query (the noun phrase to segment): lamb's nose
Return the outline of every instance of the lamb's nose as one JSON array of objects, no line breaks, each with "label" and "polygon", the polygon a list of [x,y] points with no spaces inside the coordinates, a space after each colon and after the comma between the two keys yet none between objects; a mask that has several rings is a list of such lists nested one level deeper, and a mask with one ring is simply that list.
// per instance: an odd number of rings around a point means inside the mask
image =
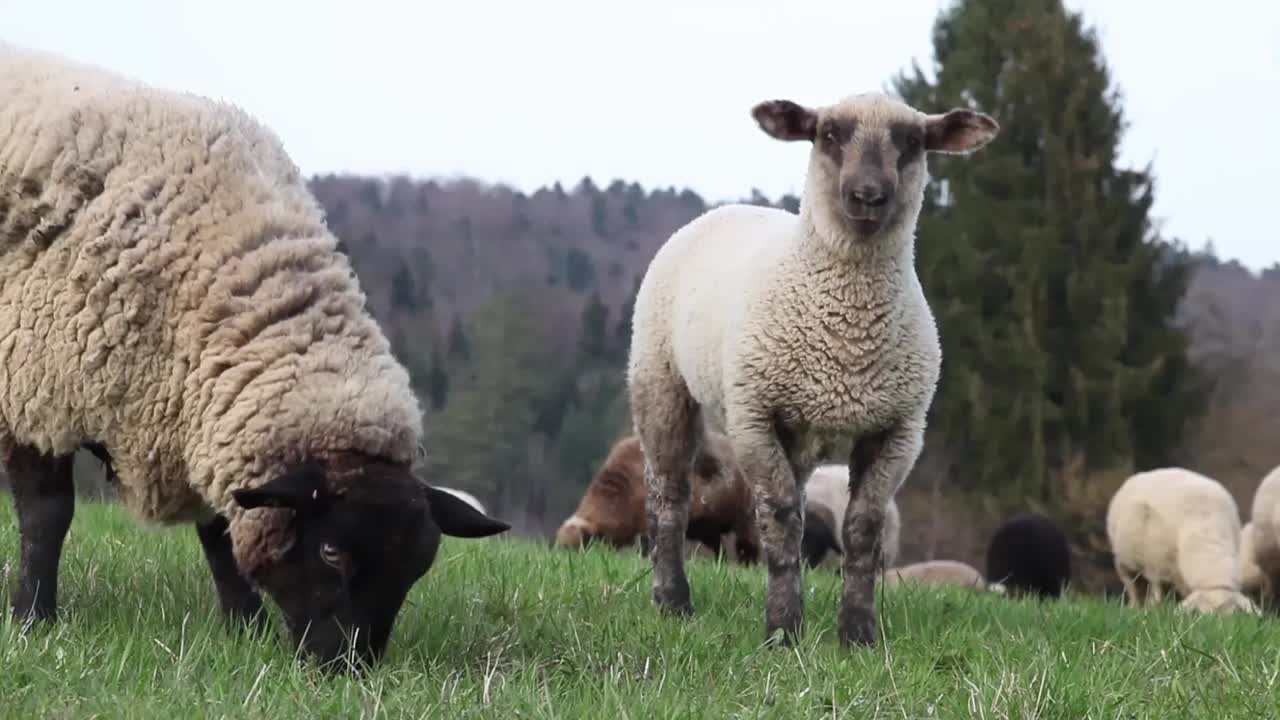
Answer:
[{"label": "lamb's nose", "polygon": [[857,186],[848,193],[849,202],[871,207],[880,207],[887,203],[890,197],[890,191],[881,184],[871,183],[864,183]]}]

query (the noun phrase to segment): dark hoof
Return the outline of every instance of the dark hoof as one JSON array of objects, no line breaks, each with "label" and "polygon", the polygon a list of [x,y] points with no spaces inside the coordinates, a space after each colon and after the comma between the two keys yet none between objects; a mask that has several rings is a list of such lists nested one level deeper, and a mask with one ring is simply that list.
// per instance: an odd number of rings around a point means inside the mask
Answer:
[{"label": "dark hoof", "polygon": [[57,622],[57,607],[49,606],[33,606],[29,604],[16,603],[13,608],[13,618],[18,625],[34,625]]},{"label": "dark hoof", "polygon": [[878,640],[878,632],[876,619],[873,608],[849,608],[840,614],[839,637],[842,645],[849,647],[874,647]]},{"label": "dark hoof", "polygon": [[690,597],[690,592],[687,583],[681,586],[662,589],[655,588],[654,593],[655,604],[663,613],[679,617],[690,617],[695,613]]}]

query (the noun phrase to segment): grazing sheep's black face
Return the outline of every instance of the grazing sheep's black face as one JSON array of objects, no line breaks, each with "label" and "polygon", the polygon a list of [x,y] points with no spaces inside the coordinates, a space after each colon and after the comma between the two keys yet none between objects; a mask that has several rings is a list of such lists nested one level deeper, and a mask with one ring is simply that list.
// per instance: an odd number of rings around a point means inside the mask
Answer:
[{"label": "grazing sheep's black face", "polygon": [[263,486],[234,492],[236,500],[243,508],[276,507],[292,509],[293,544],[281,558],[258,569],[252,579],[267,591],[284,612],[294,644],[326,663],[346,657],[368,666],[383,654],[397,615],[411,586],[427,572],[434,560],[442,533],[462,537],[481,537],[505,531],[510,526],[481,514],[456,496],[420,484],[405,467],[372,460],[347,475],[331,478],[320,464],[307,465]]},{"label": "grazing sheep's black face", "polygon": [[808,190],[816,196],[812,202],[856,238],[869,239],[881,231],[896,228],[907,215],[918,213],[927,176],[924,157],[927,152],[967,153],[982,147],[994,137],[999,127],[988,115],[959,108],[944,114],[927,115],[882,94],[851,97],[832,107],[815,110],[784,100],[762,102],[753,109],[753,115],[765,133],[782,140],[807,140],[814,143]]}]

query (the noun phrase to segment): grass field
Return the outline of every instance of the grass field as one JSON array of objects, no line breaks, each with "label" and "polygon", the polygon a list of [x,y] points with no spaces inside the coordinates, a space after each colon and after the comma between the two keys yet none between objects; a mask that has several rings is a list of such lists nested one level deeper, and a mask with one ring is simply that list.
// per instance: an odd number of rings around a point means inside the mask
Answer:
[{"label": "grass field", "polygon": [[1168,609],[1132,613],[1090,598],[1047,604],[951,591],[893,590],[880,598],[883,644],[872,650],[842,652],[833,637],[838,581],[828,574],[810,573],[805,580],[808,625],[802,644],[791,650],[763,647],[764,573],[695,559],[690,570],[697,616],[686,622],[658,617],[651,603],[648,568],[640,558],[603,549],[571,554],[516,540],[445,541],[433,571],[410,594],[383,665],[363,680],[325,676],[293,660],[276,617],[270,637],[230,634],[221,623],[211,583],[193,531],[142,529],[113,507],[81,502],[64,555],[59,625],[24,632],[6,612],[16,574],[17,536],[10,500],[0,496],[0,594],[7,608],[0,623],[0,718],[368,718],[377,717],[716,718],[741,717],[1031,718],[1280,718],[1280,619],[1197,617]]}]

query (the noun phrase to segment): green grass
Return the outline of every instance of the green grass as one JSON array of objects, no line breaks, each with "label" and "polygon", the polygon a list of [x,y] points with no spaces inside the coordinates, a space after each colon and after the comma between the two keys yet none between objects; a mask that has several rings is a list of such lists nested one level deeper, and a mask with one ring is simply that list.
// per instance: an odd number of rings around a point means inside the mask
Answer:
[{"label": "green grass", "polygon": [[[1245,617],[1208,618],[1166,609],[1137,612],[1085,597],[1047,605],[954,591],[903,588],[882,594],[879,605],[884,641],[872,650],[842,651],[834,637],[837,579],[823,572],[805,578],[807,630],[798,648],[763,647],[764,572],[697,560],[689,566],[697,615],[689,622],[660,617],[652,606],[647,564],[636,556],[602,549],[572,554],[517,540],[445,540],[433,570],[410,594],[384,662],[367,678],[328,677],[294,660],[275,617],[269,637],[235,636],[222,626],[212,585],[192,529],[142,529],[119,509],[81,502],[64,555],[58,624],[25,632],[5,612],[0,624],[0,718],[78,718],[319,717],[666,718],[789,717],[984,718],[1247,718],[1280,716],[1280,621]],[[0,598],[8,605],[16,573],[17,534],[9,499],[0,497]]]}]

